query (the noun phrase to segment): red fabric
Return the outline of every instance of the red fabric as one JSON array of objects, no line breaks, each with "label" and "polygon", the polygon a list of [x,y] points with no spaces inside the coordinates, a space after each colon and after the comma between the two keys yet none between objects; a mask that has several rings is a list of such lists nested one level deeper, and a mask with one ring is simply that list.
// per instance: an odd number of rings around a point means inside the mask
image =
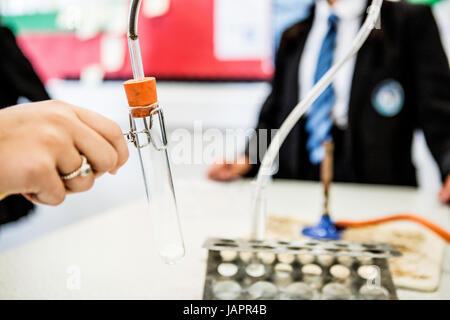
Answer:
[{"label": "red fabric", "polygon": [[90,64],[100,62],[100,54],[99,37],[90,40],[82,41],[72,34],[60,33],[50,33],[48,34],[23,34],[18,36],[18,43],[24,53],[32,63],[37,73],[45,83],[49,78],[68,78],[79,77],[81,69]]},{"label": "red fabric", "polygon": [[[141,14],[139,22],[139,33],[144,67],[146,75],[167,78],[255,79],[265,80],[270,78],[273,72],[270,61],[255,60],[251,61],[219,61],[214,57],[213,20],[214,0],[172,0],[169,11],[166,15],[155,18],[146,18]],[[93,63],[100,63],[100,36],[90,40],[82,41],[72,34],[59,33],[61,34],[24,34],[19,36],[18,40],[25,53],[33,63],[38,73],[45,81],[51,78],[79,77],[81,68]],[[118,72],[108,73],[106,77],[131,79],[132,75],[128,51],[123,66]],[[270,67],[263,68],[263,64]]]}]

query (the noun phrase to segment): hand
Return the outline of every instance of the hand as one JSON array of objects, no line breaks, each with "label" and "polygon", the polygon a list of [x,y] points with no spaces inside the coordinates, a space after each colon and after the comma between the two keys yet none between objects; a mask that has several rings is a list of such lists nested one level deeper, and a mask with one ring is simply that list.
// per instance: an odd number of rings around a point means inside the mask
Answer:
[{"label": "hand", "polygon": [[[119,126],[115,123],[94,112],[58,101],[45,101],[43,102],[20,105],[0,110],[0,191],[10,194],[22,194],[28,199],[34,202],[52,205],[59,205],[65,198],[66,194],[86,191],[92,187],[96,178],[107,172],[114,174],[128,160],[128,148]],[[92,172],[83,177],[79,176],[63,182],[60,176],[68,174],[78,169],[82,162],[81,155],[85,156],[92,168]]]},{"label": "hand", "polygon": [[251,166],[247,157],[241,157],[236,159],[234,163],[229,164],[224,161],[221,163],[217,163],[211,166],[208,172],[208,178],[212,180],[221,181],[229,181],[234,180],[240,178],[246,174],[251,170]]},{"label": "hand", "polygon": [[445,204],[449,204],[450,202],[450,175],[448,175],[441,190],[439,194],[439,199]]}]

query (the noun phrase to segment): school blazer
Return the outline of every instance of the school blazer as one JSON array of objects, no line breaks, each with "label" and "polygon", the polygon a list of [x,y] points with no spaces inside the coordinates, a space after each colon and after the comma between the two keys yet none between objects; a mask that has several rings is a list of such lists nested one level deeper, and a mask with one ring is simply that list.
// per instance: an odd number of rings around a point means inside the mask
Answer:
[{"label": "school blazer", "polygon": [[[381,28],[373,31],[357,56],[352,85],[348,116],[348,127],[340,132],[335,140],[335,181],[378,184],[407,185],[415,186],[417,182],[411,154],[413,133],[418,127],[423,130],[429,147],[439,166],[443,178],[450,174],[450,75],[449,66],[431,10],[428,6],[410,4],[403,2],[385,2],[381,12]],[[314,12],[313,5],[309,18],[292,26],[284,32],[276,58],[272,90],[260,113],[257,129],[278,129],[299,100],[299,64],[307,37],[312,27]],[[275,178],[319,180],[319,170],[309,162],[306,146],[307,134],[304,128],[306,121],[304,117],[291,132],[281,149]],[[393,103],[379,98],[383,88],[394,88]],[[259,165],[255,165],[248,176],[256,174]],[[249,143],[259,143],[256,135]]]}]

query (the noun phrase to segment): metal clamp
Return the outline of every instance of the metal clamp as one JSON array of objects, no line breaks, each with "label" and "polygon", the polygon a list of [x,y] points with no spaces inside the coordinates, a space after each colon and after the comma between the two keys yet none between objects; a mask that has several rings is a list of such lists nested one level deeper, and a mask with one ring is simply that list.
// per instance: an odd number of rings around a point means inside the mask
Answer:
[{"label": "metal clamp", "polygon": [[[123,133],[128,143],[133,143],[137,149],[141,149],[146,147],[151,144],[153,145],[156,150],[161,151],[167,149],[168,142],[167,137],[164,121],[163,112],[162,108],[158,106],[151,111],[149,116],[142,118],[144,125],[145,129],[136,131],[135,121],[130,112],[129,118],[130,122],[130,132]],[[159,121],[161,132],[161,136],[162,140],[158,138],[151,134],[151,129],[153,126],[153,116],[159,114]],[[145,135],[146,142],[141,144],[139,140],[139,135]],[[147,118],[149,119],[147,123]]]}]

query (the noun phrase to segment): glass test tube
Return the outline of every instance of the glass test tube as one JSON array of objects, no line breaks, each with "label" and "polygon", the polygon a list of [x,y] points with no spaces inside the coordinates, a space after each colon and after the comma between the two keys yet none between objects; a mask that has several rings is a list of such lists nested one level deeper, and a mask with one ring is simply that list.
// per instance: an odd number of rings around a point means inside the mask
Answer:
[{"label": "glass test tube", "polygon": [[185,252],[180,225],[177,205],[173,183],[168,153],[166,148],[167,140],[165,134],[163,114],[160,110],[147,117],[139,119],[133,118],[136,132],[142,131],[143,132],[150,131],[150,136],[143,134],[137,134],[138,139],[137,143],[147,146],[141,148],[137,148],[139,155],[149,209],[152,215],[153,233],[158,244],[159,254],[166,263],[175,263],[183,257]]},{"label": "glass test tube", "polygon": [[[177,204],[167,148],[167,139],[163,112],[158,103],[156,91],[156,80],[152,78],[145,78],[143,70],[138,39],[129,39],[129,46],[134,76],[134,80],[127,81],[124,85],[130,107],[130,124],[135,146],[138,151],[150,213],[152,217],[153,233],[158,245],[159,254],[166,263],[172,264],[184,257],[185,251],[179,218]],[[144,104],[139,102],[144,100],[148,98]]]}]

